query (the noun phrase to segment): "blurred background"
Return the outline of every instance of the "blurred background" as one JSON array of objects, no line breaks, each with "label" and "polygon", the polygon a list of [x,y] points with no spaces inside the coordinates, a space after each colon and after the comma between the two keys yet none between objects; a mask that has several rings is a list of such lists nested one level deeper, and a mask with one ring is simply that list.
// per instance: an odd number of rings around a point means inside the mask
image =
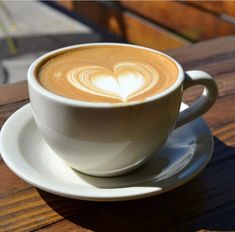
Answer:
[{"label": "blurred background", "polygon": [[56,0],[54,1],[0,1],[0,85],[18,82],[26,79],[26,73],[29,66],[37,57],[49,51],[62,47],[77,44],[95,42],[120,42],[131,43],[145,46],[164,51],[190,45],[192,43],[225,36],[235,34],[235,1],[160,1],[76,1],[68,0],[66,1]]}]

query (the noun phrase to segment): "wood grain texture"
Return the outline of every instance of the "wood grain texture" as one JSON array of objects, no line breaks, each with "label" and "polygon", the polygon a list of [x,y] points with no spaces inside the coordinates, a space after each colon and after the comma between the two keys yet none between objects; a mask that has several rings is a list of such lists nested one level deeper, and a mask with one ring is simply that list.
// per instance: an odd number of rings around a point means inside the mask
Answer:
[{"label": "wood grain texture", "polygon": [[[157,49],[162,50],[170,49],[180,47],[188,44],[190,42],[158,26],[135,15],[119,9],[105,5],[101,3],[92,1],[88,2],[80,1],[74,1],[72,7],[73,11],[87,19],[89,21],[123,38],[131,43],[133,43],[150,47]],[[58,3],[64,5],[68,10],[67,2],[62,2]],[[70,5],[68,9],[71,9]]]},{"label": "wood grain texture", "polygon": [[27,103],[28,103],[28,98],[27,100],[19,101],[9,104],[4,105],[0,107],[0,127],[2,127],[2,126],[9,116],[13,113],[18,109]]},{"label": "wood grain texture", "polygon": [[[182,35],[195,41],[209,39],[227,35],[232,35],[235,31],[235,25],[220,18],[214,15],[194,7],[193,5],[184,4],[183,2],[170,1],[148,1],[147,3],[143,1],[121,1],[122,6],[148,18],[155,22],[156,24],[160,24]],[[231,5],[235,6],[233,2]]]},{"label": "wood grain texture", "polygon": [[235,5],[234,1],[228,1],[222,0],[224,1],[186,1],[195,6],[199,6],[202,9],[208,10],[210,12],[216,13],[220,15],[223,14],[227,14],[227,15],[235,17]]},{"label": "wood grain texture", "polygon": [[27,82],[25,81],[23,82],[19,82],[14,84],[8,85],[4,85],[0,86],[0,106],[13,102],[18,102],[23,100],[28,99],[28,89]]},{"label": "wood grain texture", "polygon": [[38,230],[36,231],[43,232],[55,232],[53,231],[59,232],[63,232],[67,231],[72,232],[91,232],[92,230],[84,228],[69,220],[65,219],[66,220],[62,220],[56,223],[45,227]]},{"label": "wood grain texture", "polygon": [[9,169],[3,161],[4,160],[0,160],[0,174],[1,178],[0,191],[0,200],[1,202],[1,198],[8,195],[9,194],[13,194],[28,188],[31,188],[31,185],[27,183],[21,179],[12,172],[10,171],[9,173]]},{"label": "wood grain texture", "polygon": [[[199,69],[210,72],[216,80],[219,86],[219,97],[215,105],[204,117],[213,132],[215,143],[215,150],[211,161],[204,171],[189,183],[165,194],[145,199],[127,202],[101,203],[73,200],[50,194],[35,188],[21,180],[7,168],[1,160],[0,165],[0,231],[84,231],[201,231],[205,230],[224,231],[235,231],[235,187],[234,183],[235,177],[235,109],[234,105],[235,101],[235,35],[225,38],[196,44],[180,49],[167,52],[177,59],[185,69]],[[24,92],[19,91],[19,98],[6,97],[0,108],[0,126],[9,115],[28,101]],[[197,97],[200,89],[192,88],[185,95],[185,101],[189,103]],[[22,89],[26,88],[26,82],[20,87],[13,85],[8,87],[6,94],[11,95],[17,88]]]}]

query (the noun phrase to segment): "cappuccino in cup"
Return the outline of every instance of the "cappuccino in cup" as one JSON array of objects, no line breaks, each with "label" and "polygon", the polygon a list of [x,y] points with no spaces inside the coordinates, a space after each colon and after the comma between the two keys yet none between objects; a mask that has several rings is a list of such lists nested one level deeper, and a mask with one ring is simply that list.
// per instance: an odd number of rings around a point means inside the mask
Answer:
[{"label": "cappuccino in cup", "polygon": [[[77,45],[56,50],[44,55],[36,60],[30,67],[28,73],[28,81],[30,101],[34,118],[38,128],[48,145],[71,167],[86,174],[102,177],[110,177],[125,174],[151,161],[151,156],[156,156],[173,130],[197,118],[207,111],[215,102],[218,92],[216,84],[210,75],[202,71],[196,70],[184,72],[179,63],[164,53],[151,49],[133,45],[116,43],[95,43],[89,44]],[[180,107],[184,90],[195,85],[204,85],[203,95],[187,109],[180,112]]]},{"label": "cappuccino in cup", "polygon": [[147,52],[139,48],[123,46],[94,46],[83,48],[84,47],[69,50],[58,55],[46,61],[38,70],[38,79],[41,85],[49,91],[55,94],[80,101],[112,103],[129,102],[143,101],[148,99],[167,89],[176,82],[178,74],[177,66],[173,62],[163,55],[152,52]]}]

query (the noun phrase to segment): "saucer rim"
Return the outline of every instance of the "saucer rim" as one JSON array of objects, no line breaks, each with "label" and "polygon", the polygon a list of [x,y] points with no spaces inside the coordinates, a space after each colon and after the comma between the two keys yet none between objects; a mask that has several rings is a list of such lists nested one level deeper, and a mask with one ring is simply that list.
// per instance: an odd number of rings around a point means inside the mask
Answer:
[{"label": "saucer rim", "polygon": [[[4,148],[4,135],[13,132],[9,132],[9,128],[18,118],[20,114],[24,113],[24,117],[21,121],[23,122],[20,130],[22,130],[32,116],[30,102],[19,109],[9,117],[3,126],[0,133],[0,152],[5,163],[15,174],[28,183],[38,188],[51,193],[65,197],[83,200],[96,201],[121,201],[138,199],[158,195],[170,191],[180,186],[185,184],[190,181],[195,177],[205,168],[212,156],[213,152],[214,142],[212,134],[206,122],[202,118],[198,118],[193,121],[197,121],[204,126],[207,132],[210,137],[210,145],[208,145],[208,153],[207,157],[202,164],[199,164],[197,168],[188,176],[180,182],[178,182],[160,190],[156,188],[146,188],[146,190],[142,192],[133,193],[131,190],[129,195],[125,193],[124,189],[133,189],[135,188],[142,189],[145,188],[141,186],[135,187],[131,186],[127,187],[113,188],[104,188],[100,189],[94,186],[87,187],[85,186],[79,186],[82,188],[90,189],[93,191],[86,191],[85,194],[80,193],[74,194],[75,193],[70,193],[63,188],[61,189],[59,185],[55,187],[56,183],[51,188],[44,184],[45,181],[41,180],[37,180],[37,177],[32,178],[27,175],[28,172],[24,170],[22,171],[20,167],[17,163],[11,162],[11,158],[16,155],[8,155],[8,152]],[[173,175],[174,176],[178,175],[180,172],[184,172],[190,164],[191,162],[184,167],[184,168]],[[25,161],[30,169],[33,167]],[[12,136],[11,139],[17,139],[17,136]],[[40,173],[39,177],[42,177],[42,173]],[[39,172],[34,170],[35,171],[32,173]],[[154,182],[150,180],[149,182]],[[187,104],[181,103],[185,105]]]}]

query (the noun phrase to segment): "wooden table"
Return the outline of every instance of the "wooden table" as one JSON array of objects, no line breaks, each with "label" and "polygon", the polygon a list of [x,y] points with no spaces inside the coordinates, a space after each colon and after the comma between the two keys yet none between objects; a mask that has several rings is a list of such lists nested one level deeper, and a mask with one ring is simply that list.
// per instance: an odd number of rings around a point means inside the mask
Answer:
[{"label": "wooden table", "polygon": [[[182,64],[185,70],[196,69],[207,71],[214,76],[218,84],[220,94],[216,104],[204,117],[213,132],[215,143],[215,151],[212,159],[204,171],[189,183],[165,194],[140,200],[125,202],[106,203],[90,202],[68,199],[45,192],[26,183],[9,170],[3,161],[0,162],[0,231],[118,231],[192,231],[205,229],[210,230],[226,230],[235,231],[235,106],[235,36],[224,38],[197,44],[168,52]],[[0,87],[0,126],[2,126],[5,120],[19,108],[28,102],[27,84],[25,82],[7,86]],[[197,96],[199,89],[190,89],[184,98],[190,103]]]}]

